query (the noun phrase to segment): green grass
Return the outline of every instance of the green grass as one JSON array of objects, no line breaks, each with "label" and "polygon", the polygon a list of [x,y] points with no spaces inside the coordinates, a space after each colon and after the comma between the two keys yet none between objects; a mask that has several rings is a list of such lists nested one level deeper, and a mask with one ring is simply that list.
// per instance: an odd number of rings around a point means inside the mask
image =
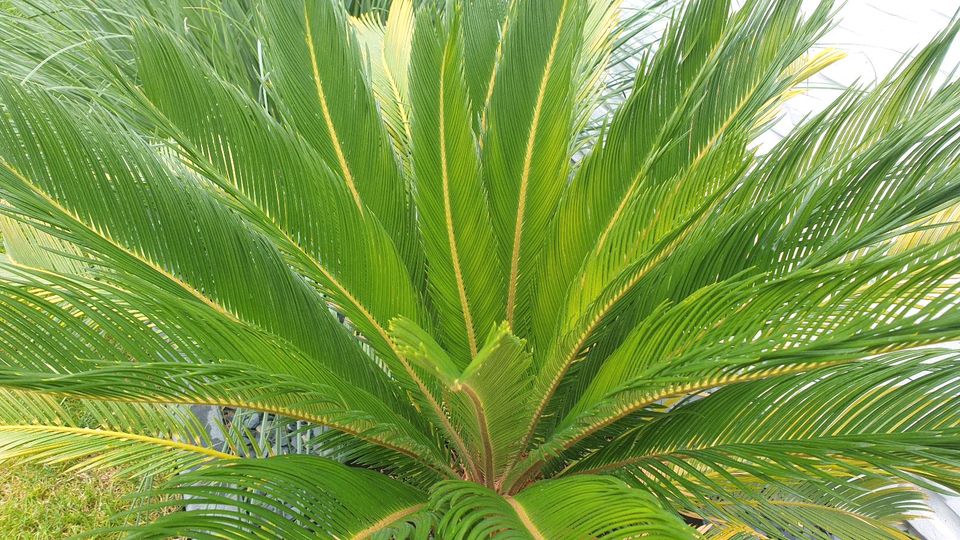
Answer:
[{"label": "green grass", "polygon": [[[114,514],[129,509],[134,501],[123,497],[140,490],[140,481],[119,476],[109,470],[69,471],[71,463],[48,465],[37,463],[3,462],[0,466],[0,540],[28,539],[32,540],[61,539],[84,532],[118,524],[110,519]],[[66,410],[70,411],[81,427],[96,427],[80,404],[65,399],[61,404]],[[97,539],[119,538],[121,534],[111,535],[97,535]]]},{"label": "green grass", "polygon": [[68,466],[49,466],[31,463],[0,466],[0,539],[61,539],[86,531],[110,525],[109,516],[129,508],[131,501],[122,497],[137,490],[140,485],[136,481],[119,478],[102,471],[74,472],[66,470]]}]

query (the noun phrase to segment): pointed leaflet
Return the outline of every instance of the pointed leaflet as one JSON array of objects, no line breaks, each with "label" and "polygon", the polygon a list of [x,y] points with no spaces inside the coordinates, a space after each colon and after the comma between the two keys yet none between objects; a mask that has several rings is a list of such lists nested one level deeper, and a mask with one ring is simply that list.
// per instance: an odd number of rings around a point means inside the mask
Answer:
[{"label": "pointed leaflet", "polygon": [[511,333],[507,324],[503,323],[489,335],[486,342],[472,361],[464,370],[460,368],[430,335],[406,320],[398,319],[391,322],[392,333],[400,348],[409,359],[437,376],[445,385],[449,393],[449,404],[453,424],[459,428],[471,453],[471,460],[476,470],[474,480],[492,487],[499,485],[500,479],[506,468],[519,454],[523,427],[529,418],[530,406],[527,396],[532,378],[530,370],[531,354],[525,349],[525,343]]},{"label": "pointed leaflet", "polygon": [[479,351],[478,341],[499,319],[504,300],[502,270],[497,261],[496,246],[486,205],[487,197],[480,178],[476,144],[471,128],[469,99],[464,79],[463,46],[459,16],[452,14],[448,29],[440,28],[440,21],[427,9],[419,11],[414,39],[411,77],[412,87],[414,151],[417,203],[429,269],[429,283],[432,296],[440,315],[440,340],[462,366]]},{"label": "pointed leaflet", "polygon": [[528,298],[540,247],[543,243],[546,224],[567,181],[574,100],[573,65],[582,41],[582,29],[585,10],[583,0],[517,0],[503,46],[502,58],[488,113],[483,156],[484,179],[490,194],[492,216],[507,280],[506,320],[522,334],[529,323]]},{"label": "pointed leaflet", "polygon": [[268,67],[284,119],[318,150],[329,167],[342,178],[358,208],[369,208],[379,219],[396,244],[415,280],[421,274],[420,259],[413,209],[407,189],[363,69],[361,51],[342,5],[328,0],[265,2],[263,17]]}]

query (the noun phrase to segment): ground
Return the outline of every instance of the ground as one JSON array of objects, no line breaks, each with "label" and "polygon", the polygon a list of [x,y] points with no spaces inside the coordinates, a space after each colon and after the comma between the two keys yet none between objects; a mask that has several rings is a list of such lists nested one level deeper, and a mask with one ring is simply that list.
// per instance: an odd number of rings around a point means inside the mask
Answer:
[{"label": "ground", "polygon": [[[109,519],[111,515],[129,508],[130,501],[122,496],[136,491],[139,486],[137,481],[119,478],[107,471],[67,472],[67,466],[45,466],[37,464],[5,464],[0,470],[0,539],[61,539],[83,532],[110,525]],[[112,538],[108,535],[96,538]]]}]

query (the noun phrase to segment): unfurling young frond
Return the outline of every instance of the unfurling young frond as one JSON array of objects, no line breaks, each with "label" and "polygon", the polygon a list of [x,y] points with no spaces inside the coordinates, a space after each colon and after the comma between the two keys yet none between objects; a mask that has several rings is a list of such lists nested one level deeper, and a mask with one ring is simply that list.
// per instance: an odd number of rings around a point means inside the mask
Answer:
[{"label": "unfurling young frond", "polygon": [[[960,354],[935,346],[960,338],[960,80],[938,77],[960,20],[874,85],[849,89],[764,152],[755,143],[804,81],[843,56],[837,51],[811,52],[834,21],[830,0],[804,12],[798,0],[653,0],[634,13],[615,0],[165,1],[8,0],[0,18],[0,227],[7,250],[0,273],[0,461],[35,461],[169,478],[141,496],[134,511],[161,515],[150,525],[112,528],[136,538],[655,538],[902,539],[899,523],[926,512],[921,490],[960,490]],[[197,407],[242,412],[213,426],[224,436],[213,438]],[[239,420],[245,413],[270,415],[276,440]]]}]

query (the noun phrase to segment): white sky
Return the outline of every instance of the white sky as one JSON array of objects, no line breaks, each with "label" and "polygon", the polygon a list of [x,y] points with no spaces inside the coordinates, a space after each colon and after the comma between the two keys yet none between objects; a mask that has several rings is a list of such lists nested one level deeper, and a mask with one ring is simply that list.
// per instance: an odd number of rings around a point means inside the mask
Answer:
[{"label": "white sky", "polygon": [[[888,73],[903,56],[925,45],[939,32],[949,24],[951,18],[960,6],[960,0],[847,0],[838,11],[836,27],[821,40],[820,46],[839,49],[848,54],[846,58],[830,67],[809,82],[807,93],[792,100],[785,108],[784,121],[773,130],[781,134],[809,113],[818,110],[836,96],[836,92],[823,88],[833,85],[847,86],[856,82],[867,83],[878,80]],[[944,77],[960,65],[960,46],[955,44],[946,58],[942,72]],[[803,0],[803,8],[813,10],[819,2],[815,0]],[[775,139],[777,134],[771,133],[771,139]]]},{"label": "white sky", "polygon": [[[865,84],[878,80],[888,73],[902,56],[925,45],[940,31],[947,26],[951,18],[960,8],[960,0],[845,0],[835,0],[839,7],[836,19],[837,25],[821,41],[819,46],[839,49],[847,53],[847,57],[828,68],[806,84],[807,93],[790,101],[783,110],[784,120],[760,141],[764,147],[776,140],[806,115],[820,109],[836,96],[838,92],[827,87],[848,86],[858,81]],[[944,78],[951,70],[960,67],[960,45],[955,44],[944,63]],[[649,4],[649,0],[624,0],[624,8],[638,8]],[[809,12],[819,4],[819,0],[802,0],[802,7]],[[744,0],[733,0],[735,5],[742,5]]]}]

